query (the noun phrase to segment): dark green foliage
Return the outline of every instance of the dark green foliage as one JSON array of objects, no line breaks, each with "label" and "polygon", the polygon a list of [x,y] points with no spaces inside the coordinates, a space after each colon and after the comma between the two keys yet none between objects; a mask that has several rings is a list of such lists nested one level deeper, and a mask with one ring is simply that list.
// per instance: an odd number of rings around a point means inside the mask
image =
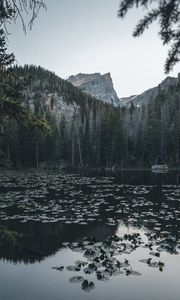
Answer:
[{"label": "dark green foliage", "polygon": [[33,23],[37,16],[41,8],[46,8],[44,1],[40,0],[1,0],[0,3],[0,26],[4,26],[6,29],[6,25],[14,21],[14,23],[17,19],[21,20],[24,31],[26,30],[26,26],[23,13],[29,14],[30,15],[29,26],[31,28],[33,24]]},{"label": "dark green foliage", "polygon": [[[180,162],[180,85],[179,80],[177,85],[167,87],[166,89],[160,89],[157,97],[145,106],[137,107],[132,103],[129,108],[125,107],[120,108],[109,105],[87,95],[56,75],[39,67],[29,66],[23,67],[16,67],[11,71],[19,78],[23,78],[26,83],[26,87],[21,93],[21,104],[22,109],[29,110],[30,122],[23,122],[19,123],[16,119],[8,119],[4,124],[4,134],[3,143],[1,147],[1,160],[4,152],[4,159],[17,167],[30,167],[34,166],[39,167],[39,162],[47,161],[60,163],[62,161],[71,166],[92,167],[104,167],[108,168],[117,167],[149,167],[153,164],[160,163],[166,163],[173,166],[179,166]],[[43,129],[48,133],[44,134]],[[30,82],[27,78],[31,78]]]},{"label": "dark green foliage", "polygon": [[[42,137],[45,134],[52,135],[52,128],[48,120],[48,115],[45,119],[42,114],[40,116],[38,113],[30,111],[24,100],[23,90],[28,88],[30,81],[30,77],[26,78],[20,77],[15,73],[13,67],[12,69],[8,68],[9,69],[0,69],[0,76],[1,79],[0,84],[0,148],[1,152],[0,165],[15,165],[20,166],[25,163],[26,160],[28,160],[27,154],[34,144],[36,144],[37,136],[41,133]],[[17,143],[21,141],[22,145],[26,140],[25,149]]]},{"label": "dark green foliage", "polygon": [[14,56],[13,54],[9,54],[7,53],[7,49],[6,44],[4,31],[1,28],[0,30],[0,68],[1,72],[6,68],[10,66],[14,63]]},{"label": "dark green foliage", "polygon": [[6,227],[2,226],[0,226],[0,248],[3,247],[12,247],[16,245],[18,241],[22,236],[22,234],[20,234],[15,231],[8,230]]},{"label": "dark green foliage", "polygon": [[180,1],[178,0],[121,0],[118,15],[121,18],[125,17],[128,11],[133,7],[143,7],[147,12],[145,16],[140,20],[135,29],[133,33],[134,37],[140,36],[153,22],[158,20],[160,28],[159,34],[162,40],[164,45],[171,44],[171,47],[169,51],[168,57],[165,64],[165,71],[167,74],[180,59]]}]

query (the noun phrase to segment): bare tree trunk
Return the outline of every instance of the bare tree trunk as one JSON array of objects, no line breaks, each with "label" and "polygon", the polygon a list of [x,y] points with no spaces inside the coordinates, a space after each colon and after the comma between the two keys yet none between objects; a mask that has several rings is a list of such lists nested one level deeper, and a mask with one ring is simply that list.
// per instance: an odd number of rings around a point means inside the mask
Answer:
[{"label": "bare tree trunk", "polygon": [[179,139],[177,140],[176,151],[176,162],[179,163]]},{"label": "bare tree trunk", "polygon": [[75,148],[74,141],[74,136],[73,134],[72,141],[72,158],[71,165],[74,166],[74,152]]},{"label": "bare tree trunk", "polygon": [[83,166],[82,155],[81,146],[80,139],[80,135],[78,130],[78,144],[79,152],[80,164],[81,168]]},{"label": "bare tree trunk", "polygon": [[10,161],[10,146],[8,140],[7,142],[7,157],[9,163]]},{"label": "bare tree trunk", "polygon": [[36,147],[35,145],[36,150],[35,148],[36,154],[36,170],[38,174],[39,168],[39,150],[38,135],[36,130]]},{"label": "bare tree trunk", "polygon": [[1,132],[2,136],[4,133],[4,128],[3,115],[1,114],[0,118]]}]

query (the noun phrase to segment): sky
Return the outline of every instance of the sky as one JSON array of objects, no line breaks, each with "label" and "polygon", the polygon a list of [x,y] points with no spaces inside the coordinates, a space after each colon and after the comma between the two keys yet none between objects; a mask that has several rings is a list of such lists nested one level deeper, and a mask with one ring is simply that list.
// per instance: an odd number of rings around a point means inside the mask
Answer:
[{"label": "sky", "polygon": [[[80,73],[94,73],[99,72],[103,74],[110,72],[113,80],[114,86],[119,97],[124,97],[139,94],[148,89],[158,85],[161,81],[167,77],[164,73],[164,63],[169,49],[163,45],[158,35],[158,24],[154,24],[140,38],[133,38],[132,35],[133,30],[138,21],[145,13],[145,11],[133,9],[128,13],[126,18],[122,20],[117,17],[117,12],[120,0],[44,0],[48,10],[41,10],[34,24],[32,30],[27,30],[26,34],[23,32],[21,23],[17,21],[16,24],[11,25],[8,29],[10,33],[9,38],[9,50],[14,52],[19,65],[30,64],[39,65],[47,69],[56,73],[60,77],[65,79],[72,75]],[[180,70],[180,64],[177,64],[169,76],[176,76]],[[24,20],[28,19],[27,15]]]}]

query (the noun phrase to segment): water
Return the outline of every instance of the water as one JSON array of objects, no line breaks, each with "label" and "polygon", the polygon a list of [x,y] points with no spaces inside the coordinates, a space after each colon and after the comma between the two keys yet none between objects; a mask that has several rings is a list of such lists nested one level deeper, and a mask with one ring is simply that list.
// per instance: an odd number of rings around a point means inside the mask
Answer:
[{"label": "water", "polygon": [[25,300],[36,299],[40,300],[99,299],[148,300],[153,299],[157,300],[166,299],[179,300],[180,288],[179,282],[180,260],[180,201],[179,172],[173,172],[161,175],[148,172],[124,172],[117,174],[60,174],[53,172],[42,172],[38,176],[33,171],[29,172],[6,172],[0,174],[0,299],[7,300]]}]

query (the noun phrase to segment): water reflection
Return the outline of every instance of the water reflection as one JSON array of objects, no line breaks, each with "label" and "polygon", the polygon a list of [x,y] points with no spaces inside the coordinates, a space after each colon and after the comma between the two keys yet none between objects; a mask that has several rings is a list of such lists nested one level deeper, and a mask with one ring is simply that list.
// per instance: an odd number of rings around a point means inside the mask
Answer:
[{"label": "water reflection", "polygon": [[13,221],[14,222],[6,222],[6,228],[11,232],[12,230],[23,235],[18,239],[17,244],[6,244],[1,238],[0,251],[0,258],[6,259],[11,261],[15,263],[23,261],[25,263],[34,263],[37,261],[39,262],[47,257],[52,255],[62,248],[64,248],[63,243],[67,241],[71,242],[83,240],[84,236],[96,236],[98,239],[103,240],[115,233],[117,227],[109,227],[108,225],[101,223],[94,224],[90,224],[90,226],[70,225],[63,224],[62,222],[54,223],[48,223],[44,224],[39,222],[38,223],[30,221],[25,224]]},{"label": "water reflection", "polygon": [[2,230],[0,231],[1,235],[0,244],[0,257],[16,262],[20,261],[29,262],[41,261],[47,256],[55,254],[59,249],[63,248],[63,242],[81,241],[86,237],[94,237],[102,242],[116,233],[119,224],[123,224],[137,228],[144,228],[150,231],[167,243],[169,238],[173,237],[173,244],[166,248],[173,253],[174,249],[179,246],[180,222],[179,197],[179,173],[161,174],[153,174],[149,172],[124,172],[119,174],[115,177],[97,176],[82,177],[78,175],[62,174],[53,173],[36,175],[32,173],[16,173],[13,172],[0,175],[1,182],[0,187],[0,215],[1,219],[0,224],[10,231],[18,232],[21,236],[16,243],[9,243],[6,246],[6,240],[2,235]]},{"label": "water reflection", "polygon": [[[180,200],[179,179],[179,172],[174,172],[166,174],[153,174],[149,172],[138,172],[134,171],[108,175],[94,173],[90,174],[72,174],[44,173],[36,174],[32,172],[9,172],[0,174],[0,271],[1,281],[0,286],[3,300],[19,299],[38,299],[42,300],[59,299],[59,294],[65,299],[84,299],[84,292],[91,292],[92,299],[109,299],[113,294],[115,299],[119,299],[120,292],[123,299],[152,299],[152,292],[158,290],[158,286],[162,286],[164,277],[167,283],[165,286],[161,296],[155,294],[154,299],[161,300],[170,295],[172,299],[178,300],[178,292],[179,284],[175,281],[178,276],[178,263],[180,248],[180,213],[179,204]],[[156,279],[148,293],[148,285],[152,275]],[[53,289],[44,291],[45,287],[51,284]],[[29,275],[29,281],[24,281],[27,271]],[[55,284],[57,280],[61,281],[61,286]],[[36,281],[40,291],[37,295]],[[142,293],[142,285],[147,287]],[[130,278],[129,282],[125,281],[126,277]],[[139,292],[134,292],[139,286]],[[12,276],[15,271],[16,279]],[[103,285],[106,281],[107,288]],[[38,282],[42,278],[42,283]]]}]

